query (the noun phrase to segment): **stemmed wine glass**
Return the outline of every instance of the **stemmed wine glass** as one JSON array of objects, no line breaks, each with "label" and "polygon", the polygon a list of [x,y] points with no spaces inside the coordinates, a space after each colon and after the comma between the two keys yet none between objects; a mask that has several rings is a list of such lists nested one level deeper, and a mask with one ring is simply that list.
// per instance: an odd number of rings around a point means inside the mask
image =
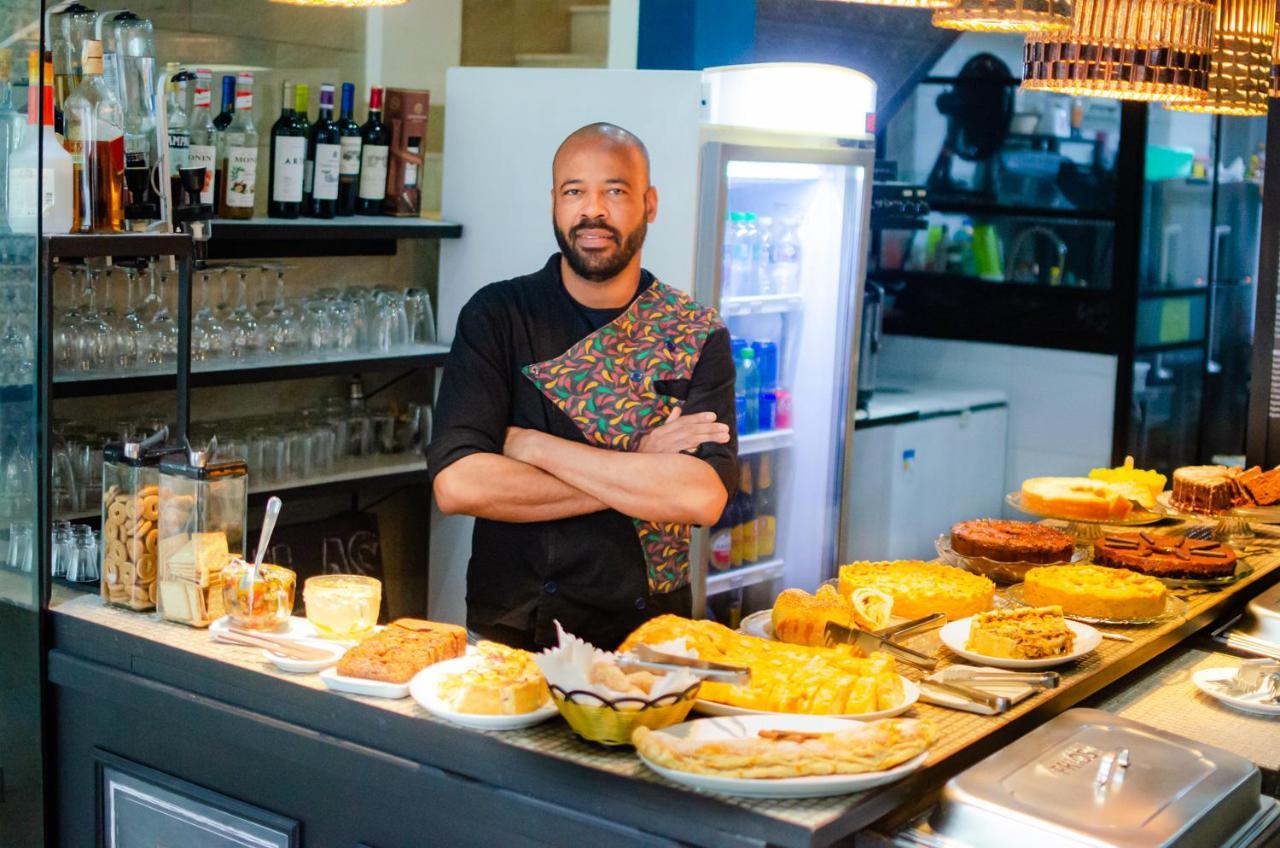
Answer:
[{"label": "stemmed wine glass", "polygon": [[101,272],[86,264],[84,271],[85,286],[84,293],[85,304],[81,319],[79,338],[79,367],[82,372],[98,372],[108,368],[114,363],[115,337],[115,330],[97,309],[95,283]]},{"label": "stemmed wine glass", "polygon": [[218,319],[210,299],[209,288],[211,280],[218,281],[222,275],[221,269],[206,268],[199,271],[200,293],[200,305],[192,319],[191,344],[192,360],[199,361],[217,358],[226,355],[228,340],[228,331]]},{"label": "stemmed wine glass", "polygon": [[74,271],[68,266],[60,264],[54,272],[56,289],[56,278],[60,276],[66,278],[68,292],[64,310],[59,314],[54,330],[53,347],[54,345],[55,371],[61,373],[69,373],[78,370],[79,354],[79,340],[81,316],[79,309],[80,302],[76,286]]},{"label": "stemmed wine glass", "polygon": [[[158,261],[151,264],[151,290],[144,304],[153,303],[154,309],[147,323],[148,333],[148,345],[146,359],[149,364],[162,365],[176,361],[178,342],[178,325],[166,303],[165,294],[169,273],[159,267]],[[149,300],[153,294],[157,296],[155,301]]]},{"label": "stemmed wine glass", "polygon": [[305,341],[304,331],[293,309],[289,307],[285,295],[285,275],[290,266],[284,265],[264,266],[264,279],[268,273],[274,275],[275,294],[271,307],[263,316],[260,323],[264,350],[268,353],[280,356],[295,356],[303,349]]},{"label": "stemmed wine glass", "polygon": [[163,295],[158,290],[160,269],[158,260],[145,264],[143,270],[146,275],[148,284],[148,291],[136,309],[137,317],[145,324],[149,324],[157,312],[164,307]]},{"label": "stemmed wine glass", "polygon": [[254,266],[240,266],[237,270],[238,274],[237,291],[237,303],[225,320],[231,339],[230,355],[237,358],[250,358],[256,355],[262,346],[261,330],[248,304],[249,275],[256,270]]},{"label": "stemmed wine glass", "polygon": [[0,370],[3,383],[10,385],[27,385],[33,380],[33,339],[29,321],[30,311],[21,301],[21,288],[11,285],[5,289],[4,329],[0,336]]},{"label": "stemmed wine glass", "polygon": [[138,279],[138,269],[131,266],[124,266],[126,290],[126,310],[117,326],[116,345],[116,362],[123,368],[133,368],[144,358],[147,348],[147,326],[140,312],[140,306],[135,301],[135,290]]}]

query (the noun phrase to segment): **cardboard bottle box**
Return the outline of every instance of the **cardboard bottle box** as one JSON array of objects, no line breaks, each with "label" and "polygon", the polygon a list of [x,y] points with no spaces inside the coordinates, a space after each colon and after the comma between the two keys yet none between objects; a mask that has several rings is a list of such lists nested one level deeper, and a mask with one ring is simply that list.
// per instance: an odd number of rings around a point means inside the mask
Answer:
[{"label": "cardboard bottle box", "polygon": [[426,141],[429,100],[429,92],[424,90],[388,88],[383,120],[391,130],[386,194],[383,207],[386,214],[398,216],[418,216],[421,209],[421,182]]}]

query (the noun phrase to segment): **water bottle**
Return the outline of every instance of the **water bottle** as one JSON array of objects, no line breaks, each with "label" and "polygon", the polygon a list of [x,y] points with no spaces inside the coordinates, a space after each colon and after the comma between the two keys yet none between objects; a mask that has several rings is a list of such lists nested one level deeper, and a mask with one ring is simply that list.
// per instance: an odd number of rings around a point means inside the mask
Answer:
[{"label": "water bottle", "polygon": [[735,297],[748,296],[754,292],[756,267],[755,258],[758,253],[758,241],[750,213],[731,213],[733,228],[731,236],[728,295]]},{"label": "water bottle", "polygon": [[781,221],[776,227],[771,237],[772,256],[770,265],[771,279],[774,291],[780,293],[798,293],[802,251],[798,229],[800,224],[794,219],[788,218]]},{"label": "water bottle", "polygon": [[731,296],[731,273],[734,235],[738,213],[728,213],[725,218],[724,237],[722,247],[722,269],[721,290],[722,296]]},{"label": "water bottle", "polygon": [[772,265],[773,261],[773,222],[771,218],[763,216],[758,219],[758,233],[759,255],[756,278],[757,282],[757,293],[761,295],[769,295],[777,293],[777,287],[773,277]]},{"label": "water bottle", "polygon": [[759,420],[760,375],[755,357],[755,351],[749,346],[743,348],[739,365],[739,375],[741,390],[745,396],[745,428],[740,430],[740,435],[757,432]]}]

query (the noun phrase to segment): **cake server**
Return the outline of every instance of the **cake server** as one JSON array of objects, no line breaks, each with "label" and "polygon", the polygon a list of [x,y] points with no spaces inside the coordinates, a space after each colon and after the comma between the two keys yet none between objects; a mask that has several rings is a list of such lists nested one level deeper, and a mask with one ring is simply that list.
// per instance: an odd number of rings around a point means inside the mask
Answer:
[{"label": "cake server", "polygon": [[660,652],[644,644],[636,644],[628,653],[617,656],[619,667],[641,668],[665,672],[680,671],[688,671],[704,679],[737,685],[746,684],[750,679],[751,673],[748,667],[718,663]]},{"label": "cake server", "polygon": [[934,669],[938,662],[937,658],[917,651],[872,633],[856,628],[846,627],[835,622],[828,621],[825,626],[825,640],[828,646],[836,644],[851,644],[865,656],[869,656],[873,651],[884,651],[903,661],[921,668]]}]

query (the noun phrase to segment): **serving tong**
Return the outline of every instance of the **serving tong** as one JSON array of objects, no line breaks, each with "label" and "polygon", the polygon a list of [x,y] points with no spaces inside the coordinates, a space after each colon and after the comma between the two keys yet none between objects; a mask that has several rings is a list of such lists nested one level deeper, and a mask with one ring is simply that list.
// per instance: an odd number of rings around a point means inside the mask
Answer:
[{"label": "serving tong", "polygon": [[749,667],[730,665],[660,652],[645,644],[637,644],[629,652],[618,656],[617,662],[620,667],[666,672],[688,671],[703,679],[736,685],[744,685],[750,681],[751,672]]},{"label": "serving tong", "polygon": [[1060,675],[1055,672],[1019,672],[990,669],[972,669],[964,667],[947,667],[926,678],[921,682],[940,691],[985,707],[997,713],[1005,712],[1013,704],[1010,697],[981,687],[989,684],[1026,686],[1036,690],[1056,688],[1060,683]]},{"label": "serving tong", "polygon": [[1262,695],[1261,703],[1268,704],[1280,703],[1280,661],[1269,659],[1244,660],[1232,676],[1223,680],[1209,681],[1209,685],[1233,697],[1246,698],[1256,695]]}]

